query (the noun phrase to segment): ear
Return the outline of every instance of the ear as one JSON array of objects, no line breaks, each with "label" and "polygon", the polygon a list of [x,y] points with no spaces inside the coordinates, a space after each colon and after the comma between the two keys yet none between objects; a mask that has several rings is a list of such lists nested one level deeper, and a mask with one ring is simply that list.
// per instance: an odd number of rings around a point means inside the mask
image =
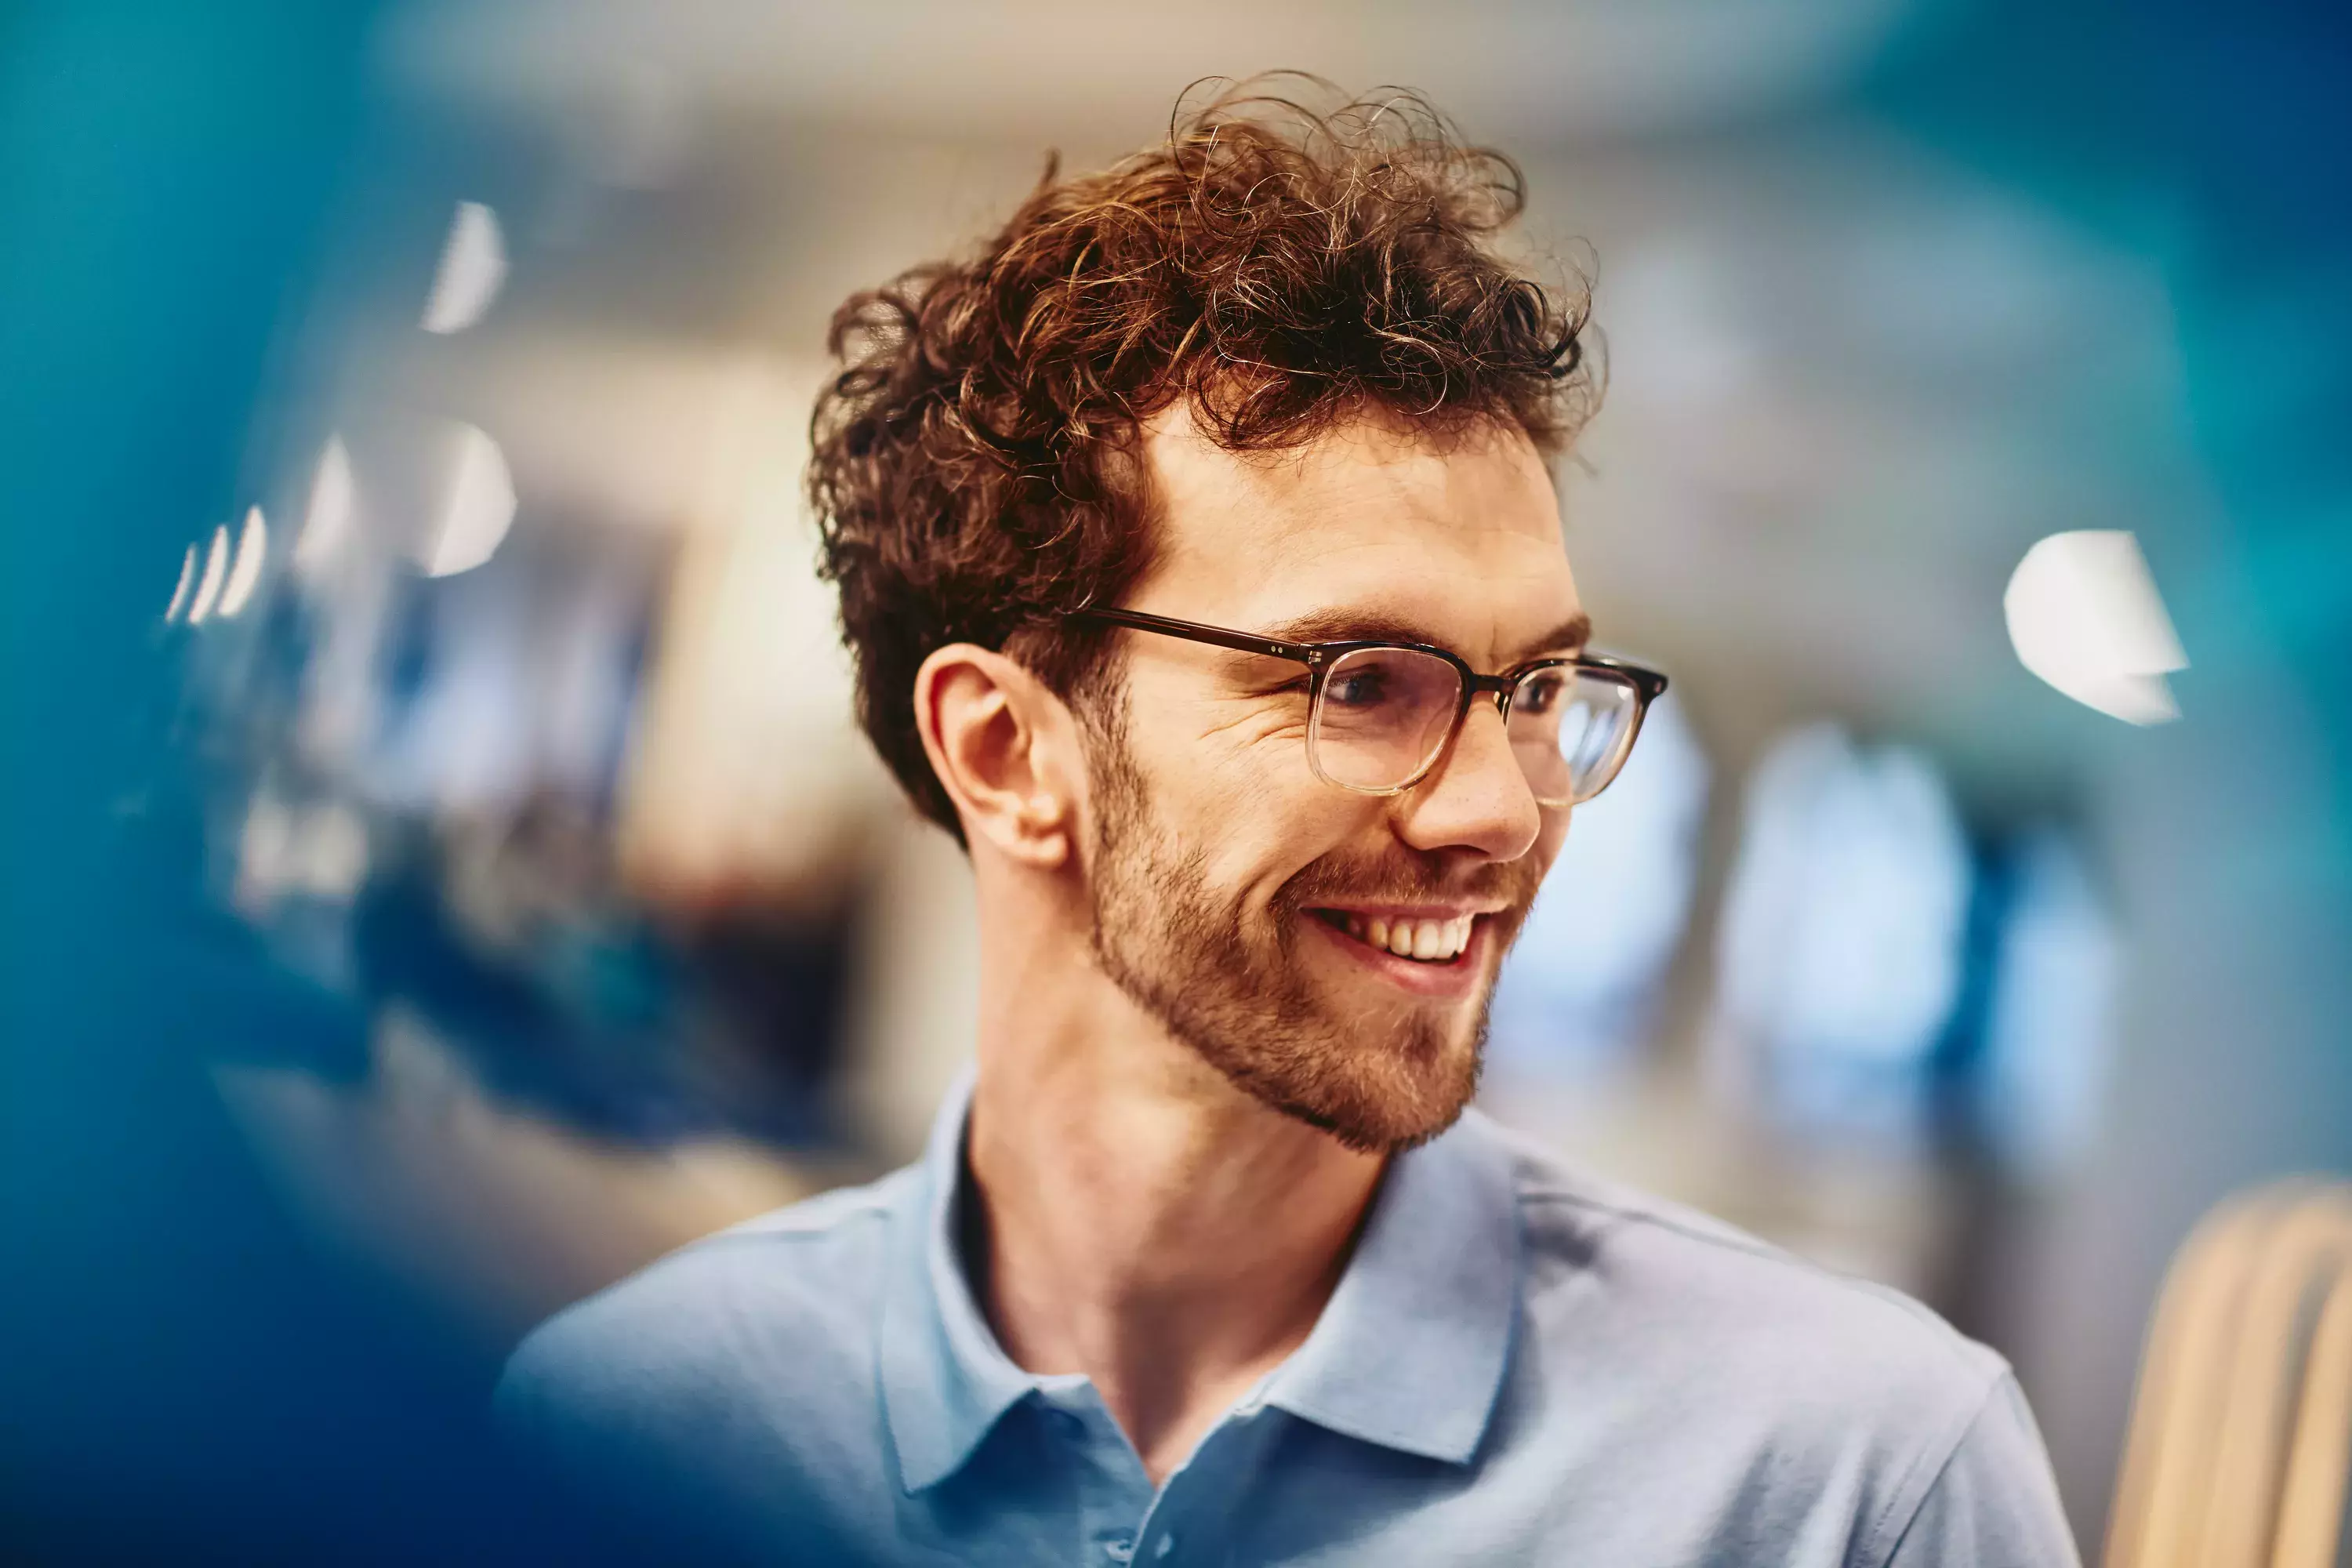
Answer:
[{"label": "ear", "polygon": [[984,839],[1017,861],[1044,868],[1062,866],[1073,856],[1072,832],[1083,770],[1072,716],[1065,704],[1015,660],[976,645],[959,643],[938,648],[921,665],[915,680],[915,716],[927,756],[963,821],[968,840]]}]

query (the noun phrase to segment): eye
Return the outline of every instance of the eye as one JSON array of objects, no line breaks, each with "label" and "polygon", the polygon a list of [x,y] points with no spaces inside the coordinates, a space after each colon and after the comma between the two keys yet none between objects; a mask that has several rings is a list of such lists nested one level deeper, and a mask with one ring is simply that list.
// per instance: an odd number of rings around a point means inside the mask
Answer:
[{"label": "eye", "polygon": [[1327,705],[1336,703],[1344,708],[1360,708],[1376,706],[1387,699],[1387,683],[1385,674],[1376,668],[1348,668],[1331,677],[1325,685],[1324,695]]},{"label": "eye", "polygon": [[1512,703],[1514,710],[1533,717],[1550,713],[1558,707],[1567,684],[1562,673],[1557,670],[1547,670],[1529,677],[1522,683]]}]

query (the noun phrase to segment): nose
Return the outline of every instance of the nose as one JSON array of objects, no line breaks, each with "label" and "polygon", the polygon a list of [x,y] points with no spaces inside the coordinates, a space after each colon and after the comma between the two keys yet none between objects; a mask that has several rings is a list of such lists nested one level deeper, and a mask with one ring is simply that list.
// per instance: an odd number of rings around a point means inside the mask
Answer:
[{"label": "nose", "polygon": [[1483,695],[1475,700],[1450,748],[1433,771],[1401,799],[1400,835],[1417,849],[1470,849],[1498,862],[1517,859],[1532,849],[1543,827],[1542,811],[1509,742],[1506,725],[1496,704]]}]

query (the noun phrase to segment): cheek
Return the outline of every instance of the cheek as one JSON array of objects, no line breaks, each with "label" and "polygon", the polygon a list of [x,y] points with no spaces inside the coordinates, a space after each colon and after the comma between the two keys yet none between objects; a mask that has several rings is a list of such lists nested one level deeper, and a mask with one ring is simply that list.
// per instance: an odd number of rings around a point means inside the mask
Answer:
[{"label": "cheek", "polygon": [[1129,752],[1150,796],[1151,824],[1177,854],[1200,855],[1205,883],[1247,912],[1264,911],[1286,882],[1309,865],[1331,853],[1360,853],[1385,839],[1388,800],[1341,791],[1316,778],[1307,765],[1302,728],[1270,715],[1214,727],[1217,711],[1169,700],[1158,709],[1169,721],[1149,731],[1130,721]]},{"label": "cheek", "polygon": [[1171,827],[1180,827],[1189,844],[1205,846],[1213,859],[1222,859],[1227,840],[1286,840],[1298,834],[1311,838],[1330,811],[1325,797],[1338,794],[1314,776],[1307,763],[1303,729],[1275,716],[1250,714],[1234,719],[1229,710],[1198,706],[1189,710],[1171,706],[1166,722],[1149,734],[1131,731],[1130,752],[1141,766],[1160,817]]},{"label": "cheek", "polygon": [[1347,829],[1311,808],[1316,803],[1296,799],[1292,792],[1261,789],[1255,799],[1217,810],[1202,825],[1201,838],[1216,885],[1234,889],[1244,903],[1265,908],[1281,888],[1303,868],[1348,841]]},{"label": "cheek", "polygon": [[[1352,863],[1377,858],[1393,837],[1385,821],[1386,800],[1352,795],[1310,778],[1303,788],[1286,791],[1245,822],[1237,819],[1223,826],[1235,854],[1225,863],[1229,875],[1223,885],[1240,888],[1242,900],[1255,912],[1275,909],[1286,886],[1318,862],[1339,856]],[[1221,846],[1212,858],[1223,861]]]},{"label": "cheek", "polygon": [[1333,853],[1362,853],[1364,845],[1386,831],[1381,826],[1385,802],[1333,789],[1298,769],[1298,776],[1269,775],[1264,766],[1196,768],[1180,780],[1172,778],[1158,799],[1155,825],[1180,854],[1198,856],[1203,881],[1219,903],[1254,922],[1274,907],[1284,887],[1307,868]]}]

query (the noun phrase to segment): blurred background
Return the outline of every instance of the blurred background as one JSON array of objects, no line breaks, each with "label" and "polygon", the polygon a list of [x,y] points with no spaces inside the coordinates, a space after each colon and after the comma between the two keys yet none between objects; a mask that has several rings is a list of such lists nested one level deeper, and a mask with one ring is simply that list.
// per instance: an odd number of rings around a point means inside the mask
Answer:
[{"label": "blurred background", "polygon": [[497,1453],[479,1412],[501,1355],[538,1317],[712,1227],[908,1159],[968,1042],[976,961],[961,856],[909,814],[862,743],[797,482],[826,319],[841,298],[1001,221],[1055,151],[1082,169],[1158,138],[1188,81],[1281,67],[1418,88],[1527,170],[1529,248],[1591,270],[1612,385],[1562,488],[1571,554],[1605,646],[1660,662],[1675,681],[1622,782],[1579,821],[1498,997],[1486,1105],[1590,1164],[1710,1209],[1803,1254],[1912,1290],[2018,1365],[2087,1553],[2104,1529],[2143,1330],[2168,1256],[2210,1205],[2253,1180],[2352,1167],[2352,31],[2330,7],[1950,0],[1616,0],[1118,8],[1048,0],[821,7],[715,0],[146,5],[87,1],[0,13],[0,484],[6,500],[0,974],[0,1544],[28,1560],[489,1561],[593,1548],[597,1531]]}]

